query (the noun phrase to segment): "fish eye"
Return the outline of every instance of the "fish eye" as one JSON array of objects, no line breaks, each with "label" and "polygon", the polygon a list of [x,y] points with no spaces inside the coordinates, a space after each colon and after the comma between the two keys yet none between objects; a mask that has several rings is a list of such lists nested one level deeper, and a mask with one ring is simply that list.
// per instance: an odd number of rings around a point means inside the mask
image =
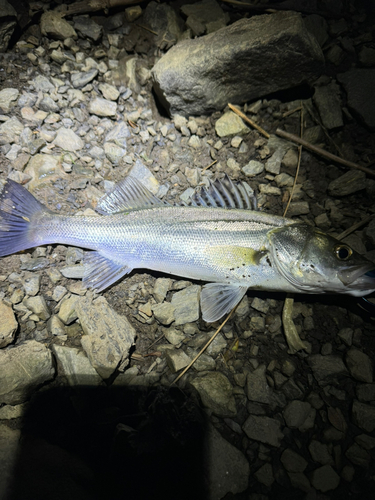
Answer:
[{"label": "fish eye", "polygon": [[345,261],[349,259],[352,255],[353,254],[353,250],[348,246],[343,244],[341,244],[334,247],[334,252],[337,258],[341,261]]}]

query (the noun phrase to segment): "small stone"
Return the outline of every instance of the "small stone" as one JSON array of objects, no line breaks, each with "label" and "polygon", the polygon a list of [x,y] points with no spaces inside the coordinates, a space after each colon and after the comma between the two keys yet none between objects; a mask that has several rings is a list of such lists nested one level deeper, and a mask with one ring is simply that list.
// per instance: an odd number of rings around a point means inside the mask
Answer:
[{"label": "small stone", "polygon": [[175,308],[171,303],[167,302],[164,302],[160,304],[156,304],[152,306],[152,310],[155,317],[161,324],[166,325],[170,325],[174,320],[175,322],[175,315],[174,317]]},{"label": "small stone", "polygon": [[335,489],[339,486],[340,478],[333,468],[329,465],[325,465],[317,469],[312,472],[310,478],[312,486],[318,490],[324,492],[330,491]]},{"label": "small stone", "polygon": [[73,87],[77,88],[81,88],[85,86],[91,82],[98,74],[98,69],[94,68],[93,68],[88,71],[75,73],[71,75],[71,80]]},{"label": "small stone", "polygon": [[312,440],[309,445],[309,449],[311,456],[314,461],[319,463],[323,465],[329,464],[330,465],[334,465],[334,461],[328,448],[327,444],[314,440]]},{"label": "small stone", "polygon": [[114,102],[106,99],[100,98],[96,98],[89,103],[88,109],[89,113],[104,117],[107,116],[116,116],[117,104]]},{"label": "small stone", "polygon": [[174,311],[175,325],[180,325],[196,321],[199,317],[199,298],[201,286],[197,285],[192,285],[178,292],[174,293],[170,304],[174,307]]},{"label": "small stone", "polygon": [[264,416],[250,415],[243,425],[242,427],[244,431],[249,438],[272,446],[279,447],[284,436],[281,430],[281,425],[279,421],[275,419]]},{"label": "small stone", "polygon": [[0,325],[0,348],[6,347],[8,345],[13,342],[15,333],[18,327],[18,324],[14,314],[12,308],[7,305],[0,299],[0,316],[1,320]]},{"label": "small stone", "polygon": [[66,151],[74,152],[83,149],[84,143],[82,140],[73,130],[63,127],[58,130],[56,137],[53,142],[57,146]]},{"label": "small stone", "polygon": [[19,93],[18,89],[12,88],[6,88],[0,91],[0,112],[3,113],[8,114],[16,103],[13,101],[16,101],[19,95]]},{"label": "small stone", "polygon": [[362,448],[356,443],[353,444],[353,445],[348,448],[345,454],[345,455],[353,464],[358,465],[364,468],[368,468],[370,464],[371,459],[371,455],[365,450]]},{"label": "small stone", "polygon": [[308,356],[308,363],[312,370],[315,378],[321,385],[327,385],[332,378],[348,374],[347,370],[341,358],[337,356],[332,355],[324,356],[320,354],[317,354]]},{"label": "small stone", "polygon": [[63,373],[67,379],[70,386],[94,386],[101,385],[103,382],[101,378],[93,367],[85,354],[78,349],[53,344],[52,349],[57,360],[63,371]]},{"label": "small stone", "polygon": [[168,329],[164,329],[164,335],[167,340],[173,345],[177,345],[181,343],[185,338],[185,334],[182,332],[176,329],[172,328]]},{"label": "small stone", "polygon": [[248,127],[244,123],[243,121],[238,115],[231,111],[228,111],[220,118],[216,121],[215,126],[215,131],[219,137],[223,137],[236,134],[238,135],[248,133],[249,131]]},{"label": "small stone", "polygon": [[288,472],[302,472],[307,468],[308,462],[300,455],[293,450],[289,448],[284,450],[282,454],[280,459],[283,465]]},{"label": "small stone", "polygon": [[30,274],[26,274],[26,276],[23,283],[23,287],[25,291],[26,295],[33,296],[37,295],[37,292],[38,294],[40,287],[41,277],[42,276],[31,273]]},{"label": "small stone", "polygon": [[352,377],[361,382],[372,383],[373,381],[373,368],[372,363],[370,359],[366,354],[361,351],[357,349],[351,348],[347,353],[345,359],[346,364]]},{"label": "small stone", "polygon": [[153,294],[154,297],[157,302],[163,302],[166,296],[172,285],[173,281],[169,278],[157,278],[154,285]]},{"label": "small stone", "polygon": [[54,315],[49,319],[48,323],[48,327],[52,335],[57,336],[63,336],[67,335],[65,330],[64,325],[60,319],[55,315]]},{"label": "small stone", "polygon": [[50,317],[50,313],[48,309],[47,305],[43,296],[37,296],[33,297],[30,297],[23,300],[24,305],[35,314],[42,320],[46,320]]},{"label": "small stone", "polygon": [[356,388],[356,390],[357,396],[360,401],[365,402],[375,401],[375,384],[358,384]]},{"label": "small stone", "polygon": [[310,403],[296,400],[288,404],[286,408],[284,409],[283,414],[286,423],[288,427],[293,428],[299,428],[303,425],[309,414],[311,410],[311,406]]},{"label": "small stone", "polygon": [[239,136],[236,136],[232,138],[231,142],[231,146],[235,148],[238,148],[242,142],[243,140],[243,138]]},{"label": "small stone", "polygon": [[280,172],[282,158],[283,158],[285,154],[285,150],[282,148],[278,148],[273,154],[267,161],[265,166],[265,170],[270,173],[276,175],[278,175]]},{"label": "small stone", "polygon": [[235,401],[233,394],[233,388],[226,376],[220,372],[209,372],[200,377],[197,377],[190,382],[198,392],[201,398],[203,405],[212,411],[217,417],[234,417],[237,413]]},{"label": "small stone", "polygon": [[191,361],[185,352],[179,349],[168,349],[165,353],[165,358],[168,366],[172,373],[175,373],[180,370],[186,367]]},{"label": "small stone", "polygon": [[59,319],[66,325],[70,324],[78,318],[77,314],[76,309],[78,298],[77,296],[72,296],[62,301],[60,307],[60,311],[59,309],[58,315]]},{"label": "small stone", "polygon": [[359,427],[365,431],[369,433],[373,432],[375,429],[375,407],[361,403],[355,399],[352,408],[352,415],[354,423]]},{"label": "small stone", "polygon": [[249,163],[242,168],[242,172],[248,177],[252,177],[257,175],[263,172],[265,167],[264,167],[263,163],[259,162],[260,161],[251,160]]},{"label": "small stone", "polygon": [[285,397],[282,395],[277,393],[270,388],[267,382],[266,373],[266,365],[261,365],[253,372],[248,374],[247,379],[247,396],[250,401],[254,401],[267,404],[272,407],[285,405]]},{"label": "small stone", "polygon": [[268,463],[266,463],[255,472],[254,475],[258,481],[268,487],[271,487],[274,482],[274,477],[273,472],[272,465]]}]

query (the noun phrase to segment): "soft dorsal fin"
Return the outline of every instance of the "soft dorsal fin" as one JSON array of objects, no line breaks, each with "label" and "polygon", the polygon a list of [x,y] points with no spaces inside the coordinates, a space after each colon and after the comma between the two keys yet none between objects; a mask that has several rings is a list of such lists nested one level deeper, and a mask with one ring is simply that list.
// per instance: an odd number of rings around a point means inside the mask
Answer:
[{"label": "soft dorsal fin", "polygon": [[164,202],[151,193],[139,180],[131,176],[128,176],[120,182],[110,191],[99,200],[96,210],[103,215],[108,215],[118,213],[129,210],[134,210],[159,206],[169,206],[168,202]]},{"label": "soft dorsal fin", "polygon": [[192,197],[191,202],[193,206],[209,207],[233,209],[242,209],[257,210],[257,200],[253,190],[246,182],[238,182],[234,183],[226,174],[223,180],[216,180],[210,183],[208,188],[204,187],[198,190]]}]

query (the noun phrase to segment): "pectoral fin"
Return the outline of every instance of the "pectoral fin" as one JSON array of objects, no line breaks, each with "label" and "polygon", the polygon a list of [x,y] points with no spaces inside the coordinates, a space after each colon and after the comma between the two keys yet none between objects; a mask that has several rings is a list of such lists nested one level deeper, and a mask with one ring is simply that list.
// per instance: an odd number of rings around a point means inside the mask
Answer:
[{"label": "pectoral fin", "polygon": [[99,292],[105,289],[125,275],[129,273],[133,268],[127,266],[122,263],[119,263],[109,259],[96,251],[85,252],[84,257],[84,273],[83,282],[86,287],[94,289]]},{"label": "pectoral fin", "polygon": [[218,320],[224,315],[229,312],[238,304],[245,294],[248,287],[234,284],[210,283],[203,286],[201,294],[201,307],[203,320],[210,323]]}]

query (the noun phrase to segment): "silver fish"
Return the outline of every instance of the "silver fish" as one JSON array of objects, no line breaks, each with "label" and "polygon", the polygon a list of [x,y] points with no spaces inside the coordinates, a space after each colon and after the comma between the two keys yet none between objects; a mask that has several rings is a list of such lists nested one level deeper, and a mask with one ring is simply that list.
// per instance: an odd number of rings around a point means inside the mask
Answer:
[{"label": "silver fish", "polygon": [[308,293],[340,293],[363,296],[375,291],[375,265],[358,254],[347,245],[311,226],[301,222],[252,210],[252,198],[245,183],[234,183],[227,177],[222,181],[216,181],[194,195],[193,206],[172,206],[160,200],[152,194],[136,179],[128,176],[100,200],[96,210],[103,215],[91,216],[70,216],[55,214],[39,202],[25,188],[13,181],[7,180],[0,194],[0,257],[40,245],[60,243],[90,249],[84,256],[84,284],[100,292],[134,269],[147,269],[208,282],[202,287],[201,298],[202,318],[208,322],[217,321],[240,301],[248,288],[260,290]]}]

